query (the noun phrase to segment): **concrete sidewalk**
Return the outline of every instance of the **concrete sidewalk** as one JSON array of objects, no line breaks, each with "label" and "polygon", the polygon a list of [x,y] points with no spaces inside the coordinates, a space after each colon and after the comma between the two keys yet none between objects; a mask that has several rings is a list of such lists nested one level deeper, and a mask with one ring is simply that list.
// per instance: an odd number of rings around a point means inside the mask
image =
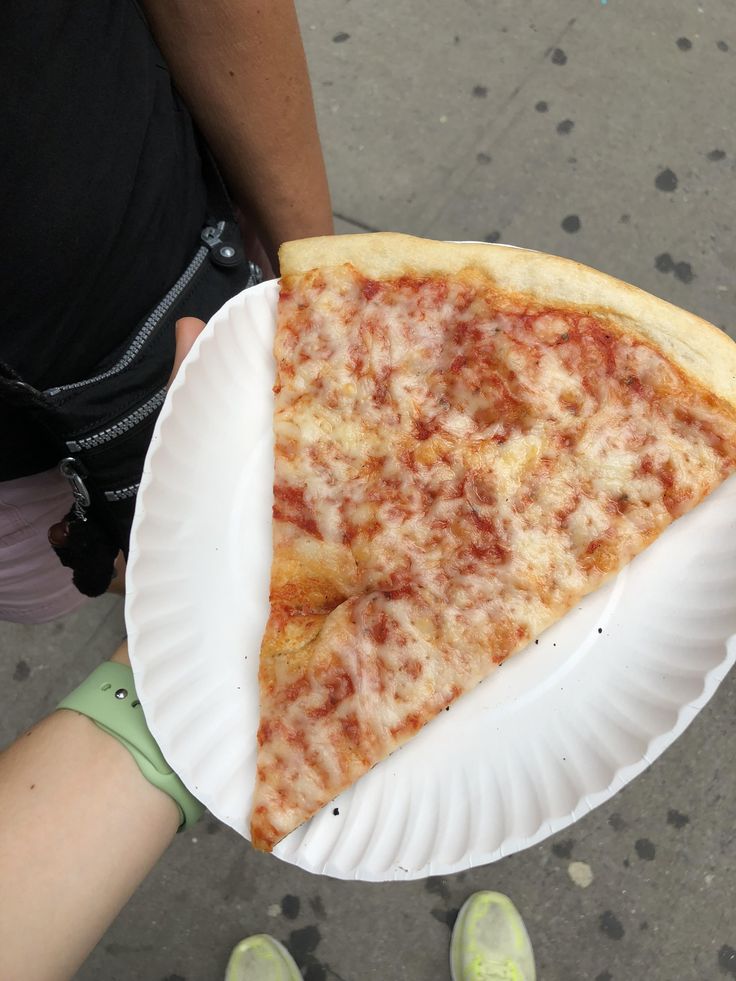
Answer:
[{"label": "concrete sidewalk", "polygon": [[[298,5],[310,62],[339,230],[394,229],[447,239],[498,240],[566,255],[615,274],[721,325],[736,337],[736,212],[734,110],[736,103],[736,11],[731,0],[673,0],[645,3],[634,0],[439,0],[393,4],[351,0],[300,0]],[[482,887],[509,892],[527,920],[537,955],[539,981],[713,981],[736,976],[736,777],[732,763],[736,744],[736,677],[732,674],[682,738],[640,778],[568,831],[516,856],[454,877],[392,886],[343,882],[314,877],[254,851],[211,818],[191,834],[181,835],[81,970],[80,981],[213,981],[221,977],[231,945],[248,933],[268,931],[287,943],[310,981],[446,981],[449,928],[465,896]],[[112,650],[123,633],[121,602],[107,598],[56,624],[35,628],[0,625],[0,677],[6,695],[0,737],[5,743],[46,710]]]}]

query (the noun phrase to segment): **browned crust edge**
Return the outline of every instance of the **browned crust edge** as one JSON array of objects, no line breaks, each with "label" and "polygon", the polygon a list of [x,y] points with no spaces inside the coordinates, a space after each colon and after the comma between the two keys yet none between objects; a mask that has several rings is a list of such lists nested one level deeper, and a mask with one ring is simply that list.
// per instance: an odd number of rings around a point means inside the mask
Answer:
[{"label": "browned crust edge", "polygon": [[374,233],[314,238],[285,243],[279,252],[282,275],[297,275],[316,268],[324,269],[350,262],[367,278],[388,279],[408,274],[455,274],[467,269],[479,270],[490,278],[499,290],[523,296],[538,305],[575,307],[579,311],[609,319],[626,332],[649,342],[694,380],[736,408],[736,343],[724,332],[704,320],[638,288],[572,260],[548,254],[490,244],[436,242],[398,233]]}]

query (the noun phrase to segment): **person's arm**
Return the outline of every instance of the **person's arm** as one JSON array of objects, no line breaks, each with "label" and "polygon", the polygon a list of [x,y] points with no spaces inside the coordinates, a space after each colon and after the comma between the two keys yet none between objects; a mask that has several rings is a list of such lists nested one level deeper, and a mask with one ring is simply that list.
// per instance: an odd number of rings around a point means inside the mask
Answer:
[{"label": "person's arm", "polygon": [[[146,780],[126,748],[84,716],[66,709],[55,712],[21,736],[0,757],[0,978],[28,981],[61,981],[72,976],[173,838],[181,817],[174,800]],[[127,649],[124,645],[112,659],[126,661]]]},{"label": "person's arm", "polygon": [[207,140],[222,171],[237,205],[254,216],[273,267],[277,269],[277,249],[282,242],[292,239],[333,233],[331,206],[303,47],[293,0],[150,0],[143,2],[154,35],[168,63],[174,81]]}]

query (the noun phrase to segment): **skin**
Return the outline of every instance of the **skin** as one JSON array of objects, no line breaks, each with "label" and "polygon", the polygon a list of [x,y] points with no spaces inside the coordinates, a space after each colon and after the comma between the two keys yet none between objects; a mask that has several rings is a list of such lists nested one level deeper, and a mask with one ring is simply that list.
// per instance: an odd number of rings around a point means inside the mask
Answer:
[{"label": "skin", "polygon": [[[247,242],[249,254],[261,264],[265,275],[278,274],[278,249],[284,241],[334,234],[330,197],[300,30],[292,0],[215,0],[207,5],[194,0],[143,0],[143,7],[178,88],[208,142],[241,215],[251,217],[261,243]],[[108,592],[125,595],[125,561],[121,552],[116,562],[116,575]]]},{"label": "skin", "polygon": [[[172,840],[179,822],[178,808],[168,796],[148,783],[125,748],[83,715],[57,710],[0,754],[0,976],[28,981],[63,981],[74,973]],[[190,0],[145,0],[146,13],[178,87],[208,141],[240,209],[252,215],[274,271],[278,269],[277,251],[282,241],[334,233],[330,202],[302,43],[292,1],[274,0],[262,5],[252,0],[219,0],[207,5]],[[172,378],[203,325],[190,317],[177,323],[177,353]],[[126,661],[128,651],[124,644],[113,659]]]},{"label": "skin", "polygon": [[[71,977],[172,840],[179,823],[179,812],[172,799],[147,781],[124,746],[79,713],[63,710],[54,712],[23,735],[0,755],[0,926],[0,977],[39,981],[60,981]],[[112,659],[127,663],[127,648],[124,644]]]},{"label": "skin", "polygon": [[[284,241],[334,234],[330,197],[314,109],[308,70],[293,0],[214,0],[206,4],[193,0],[141,0],[149,24],[179,90],[212,151],[245,226],[251,218],[260,241],[246,241],[247,252],[261,264],[265,275],[278,274],[278,249]],[[108,592],[125,594],[125,562],[121,552],[115,563],[116,573]],[[67,532],[62,522],[50,530],[55,545],[63,545]]]},{"label": "skin", "polygon": [[331,206],[307,68],[293,0],[213,0],[208,4],[195,0],[144,0],[145,13],[179,90],[213,151],[237,206],[252,217],[273,269],[278,270],[277,250],[284,241],[334,233]]},{"label": "skin", "polygon": [[[0,979],[29,981],[64,981],[73,975],[173,839],[180,820],[179,810],[171,798],[148,782],[125,747],[83,715],[67,710],[56,711],[23,734],[0,755]],[[173,377],[205,324],[194,318],[184,318],[176,324],[177,340]],[[122,644],[111,660],[128,664],[127,644]]]}]

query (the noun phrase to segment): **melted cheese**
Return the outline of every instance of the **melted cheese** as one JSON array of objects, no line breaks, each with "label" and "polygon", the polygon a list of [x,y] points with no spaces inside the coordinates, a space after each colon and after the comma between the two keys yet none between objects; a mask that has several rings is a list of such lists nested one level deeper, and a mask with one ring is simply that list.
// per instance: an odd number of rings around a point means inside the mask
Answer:
[{"label": "melted cheese", "polygon": [[[694,505],[736,466],[736,424],[732,411],[692,387],[657,351],[597,320],[555,310],[539,314],[503,307],[486,283],[469,279],[447,285],[438,279],[370,285],[348,266],[327,279],[313,273],[289,283],[280,307],[276,349],[277,364],[274,591],[281,617],[292,617],[287,657],[279,655],[278,622],[261,661],[262,717],[253,828],[255,844],[268,848],[552,622],[650,542],[671,520]],[[324,619],[315,620],[330,595],[335,608]]]}]

